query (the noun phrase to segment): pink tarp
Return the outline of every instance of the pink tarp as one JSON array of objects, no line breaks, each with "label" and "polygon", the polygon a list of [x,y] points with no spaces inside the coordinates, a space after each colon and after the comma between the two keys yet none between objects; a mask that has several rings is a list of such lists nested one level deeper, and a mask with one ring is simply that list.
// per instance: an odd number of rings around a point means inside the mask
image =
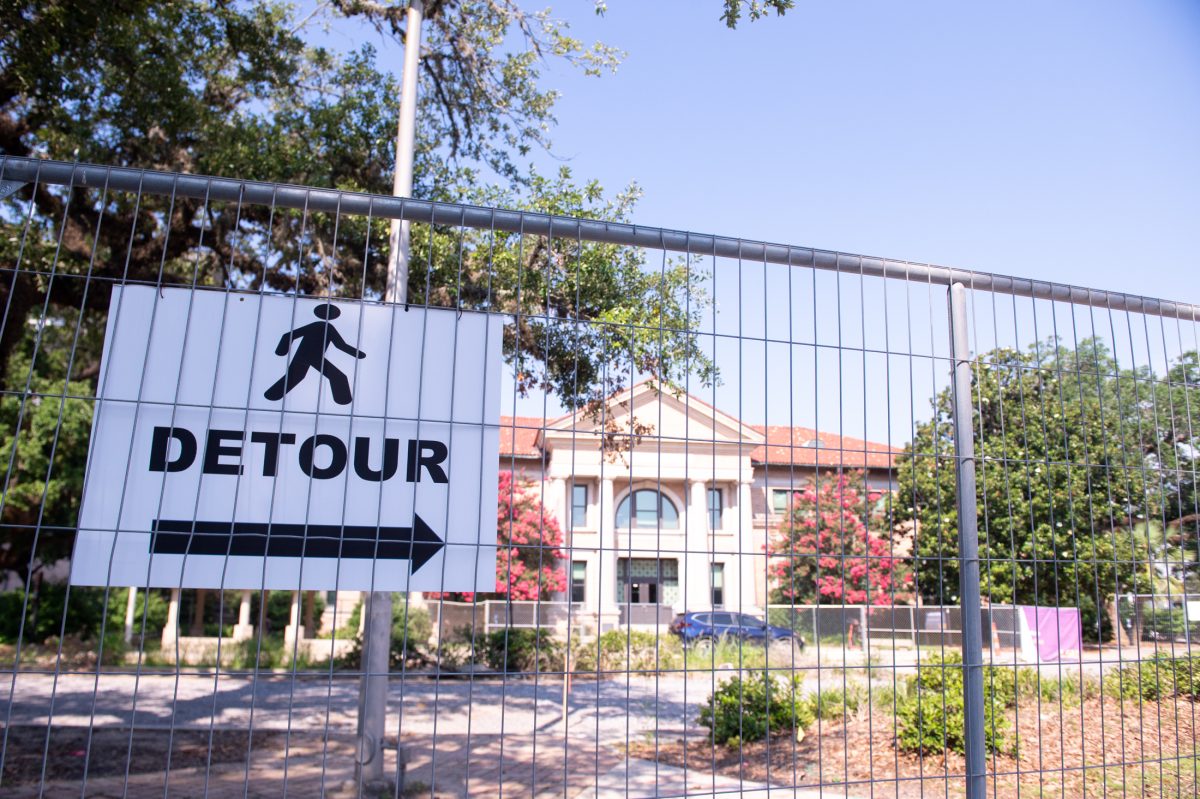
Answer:
[{"label": "pink tarp", "polygon": [[1066,653],[1073,653],[1077,656],[1081,653],[1082,643],[1082,629],[1080,611],[1076,608],[1068,608],[1021,606],[1028,632],[1031,637],[1038,662],[1051,662],[1061,660]]}]

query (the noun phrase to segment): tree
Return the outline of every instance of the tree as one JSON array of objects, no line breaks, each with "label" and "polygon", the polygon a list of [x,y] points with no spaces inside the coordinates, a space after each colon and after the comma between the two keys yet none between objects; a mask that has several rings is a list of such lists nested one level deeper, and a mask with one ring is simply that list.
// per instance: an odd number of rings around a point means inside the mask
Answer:
[{"label": "tree", "polygon": [[508,598],[515,600],[550,600],[554,593],[566,590],[566,573],[562,561],[563,533],[558,521],[542,504],[536,484],[522,476],[516,476],[511,472],[501,471],[498,483],[496,589],[493,594],[461,593],[433,593],[429,597],[470,602],[477,599]]},{"label": "tree", "polygon": [[[982,592],[991,602],[1080,607],[1083,612],[1086,632],[1099,637],[1108,621],[1102,607],[1116,593],[1150,589],[1145,520],[1162,519],[1178,502],[1161,466],[1170,424],[1165,426],[1160,383],[1146,366],[1123,370],[1101,341],[1089,338],[1072,350],[1054,340],[1037,343],[1024,352],[1001,347],[972,360],[972,424],[975,436]],[[917,426],[915,438],[897,462],[897,516],[917,524],[917,587],[926,601],[942,604],[958,602],[957,521],[951,393],[947,388],[933,400],[934,418]]]},{"label": "tree", "polygon": [[1200,591],[1200,472],[1200,388],[1200,353],[1190,351],[1182,354],[1168,370],[1164,379],[1152,382],[1152,401],[1143,414],[1142,429],[1152,431],[1150,459],[1156,465],[1164,498],[1162,519],[1155,520],[1147,527],[1145,539],[1162,575],[1181,581],[1190,593]]},{"label": "tree", "polygon": [[[58,324],[46,324],[29,332],[12,358],[17,370],[27,379],[15,392],[0,394],[0,467],[7,476],[0,519],[3,526],[0,548],[0,571],[14,571],[26,582],[31,571],[70,555],[81,495],[92,417],[92,402],[82,399],[93,391],[86,382],[60,379],[66,373],[71,354],[80,347],[73,334],[76,329],[69,314]],[[40,357],[34,362],[34,354],[40,350]]]},{"label": "tree", "polygon": [[744,7],[748,12],[749,16],[752,22],[767,16],[772,12],[782,17],[786,12],[794,7],[794,0],[725,0],[725,7],[721,18],[729,28],[735,28],[740,20]]},{"label": "tree", "polygon": [[[397,85],[368,46],[345,58],[305,42],[305,25],[279,4],[206,2],[95,4],[64,0],[56,3],[7,6],[0,19],[8,34],[0,54],[0,148],[7,154],[73,158],[127,166],[175,169],[389,194]],[[381,297],[387,261],[387,226],[370,220],[185,198],[134,198],[97,191],[58,191],[42,186],[19,193],[8,203],[9,219],[31,218],[29,236],[5,238],[2,255],[25,266],[42,265],[60,277],[51,288],[24,271],[0,286],[0,299],[12,320],[26,318],[50,292],[50,312],[65,308],[105,309],[114,279]],[[513,313],[504,353],[523,376],[520,388],[562,391],[569,406],[580,407],[624,387],[629,369],[604,367],[630,361],[661,380],[680,376],[684,361],[712,371],[695,339],[675,333],[693,327],[707,303],[699,280],[688,280],[683,263],[645,268],[636,250],[516,236],[468,235],[454,228],[418,226],[408,294],[411,302]],[[636,189],[607,202],[596,183],[575,184],[565,169],[552,181],[518,168],[517,159],[536,146],[547,146],[555,93],[537,86],[543,60],[560,58],[592,74],[617,65],[619,53],[603,45],[584,46],[549,14],[523,12],[515,1],[431,3],[424,70],[415,194],[429,199],[465,199],[621,221],[637,197]],[[345,1],[333,8],[400,35],[403,7]],[[562,331],[575,319],[607,325],[581,348],[564,344]],[[10,323],[0,337],[0,376],[24,329]],[[524,47],[504,47],[510,33],[520,33]],[[636,326],[651,310],[662,315],[652,325]],[[81,368],[95,365],[96,353],[82,353]],[[500,175],[501,185],[489,188],[482,174]],[[557,328],[530,318],[563,319]]]},{"label": "tree", "polygon": [[886,514],[869,506],[878,504],[881,494],[865,490],[862,471],[831,473],[808,483],[792,494],[785,517],[769,540],[770,574],[773,580],[773,601],[782,604],[903,604],[911,600],[913,577],[904,557],[911,554],[902,536],[894,537],[879,531]]},{"label": "tree", "polygon": [[[0,7],[0,154],[89,161],[127,167],[176,170],[389,194],[398,85],[368,45],[344,55],[322,48],[308,36],[314,25],[355,17],[402,41],[404,4],[337,0],[300,19],[285,3],[209,0],[85,2],[81,0],[16,1]],[[36,184],[0,200],[0,261],[15,266],[0,283],[0,386],[6,393],[0,449],[12,456],[1,539],[24,536],[42,512],[34,499],[44,494],[57,503],[50,515],[69,527],[77,506],[87,438],[66,415],[49,493],[34,454],[55,438],[56,416],[26,408],[26,398],[87,396],[95,391],[105,315],[113,285],[125,281],[380,298],[389,254],[386,225],[377,220],[179,197],[162,197]],[[717,375],[695,336],[690,336],[710,301],[686,259],[646,265],[637,249],[416,224],[408,295],[410,303],[507,313],[504,355],[518,377],[517,390],[555,392],[568,408],[594,409],[636,375],[678,384],[690,370],[706,385]],[[584,44],[547,11],[527,11],[515,0],[434,0],[429,3],[422,65],[414,196],[430,199],[463,200],[622,222],[639,195],[635,187],[610,199],[596,182],[576,182],[566,168],[548,179],[521,164],[533,147],[549,147],[556,93],[540,84],[542,68],[557,60],[594,76],[616,67],[623,54],[601,43]],[[40,335],[64,324],[79,333],[72,342]],[[9,544],[5,561],[22,561],[29,547]]]}]

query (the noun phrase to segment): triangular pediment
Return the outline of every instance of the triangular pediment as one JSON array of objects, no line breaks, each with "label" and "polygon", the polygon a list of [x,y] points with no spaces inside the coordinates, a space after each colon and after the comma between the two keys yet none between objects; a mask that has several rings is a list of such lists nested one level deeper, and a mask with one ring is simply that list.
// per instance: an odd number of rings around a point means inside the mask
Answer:
[{"label": "triangular pediment", "polygon": [[602,432],[628,434],[640,430],[642,435],[653,437],[662,442],[713,442],[717,444],[758,445],[764,442],[763,434],[736,418],[719,410],[696,396],[657,382],[643,381],[611,397],[599,415],[579,412],[550,421],[543,433],[545,439],[560,439],[567,435],[586,433],[598,434]]}]

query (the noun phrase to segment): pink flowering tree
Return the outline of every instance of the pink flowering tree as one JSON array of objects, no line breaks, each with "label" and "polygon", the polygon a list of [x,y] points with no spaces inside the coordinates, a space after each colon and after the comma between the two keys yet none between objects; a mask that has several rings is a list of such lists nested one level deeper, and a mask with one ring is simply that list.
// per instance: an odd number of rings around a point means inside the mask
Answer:
[{"label": "pink flowering tree", "polygon": [[770,573],[772,580],[772,601],[781,604],[902,604],[911,601],[913,578],[908,558],[912,548],[900,532],[896,537],[878,530],[885,527],[883,513],[873,513],[871,506],[880,501],[881,493],[866,491],[861,471],[828,474],[798,488],[792,495],[784,518],[769,539]]},{"label": "pink flowering tree", "polygon": [[428,594],[432,598],[465,601],[480,599],[510,597],[515,600],[549,600],[553,593],[566,590],[566,574],[562,562],[563,532],[558,520],[542,505],[536,483],[510,472],[500,472],[498,484],[496,587],[494,594],[452,593]]}]

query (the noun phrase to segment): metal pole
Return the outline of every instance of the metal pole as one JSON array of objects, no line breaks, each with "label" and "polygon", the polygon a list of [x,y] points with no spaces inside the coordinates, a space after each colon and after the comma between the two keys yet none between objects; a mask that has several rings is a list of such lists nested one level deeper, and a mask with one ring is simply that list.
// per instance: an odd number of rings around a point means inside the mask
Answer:
[{"label": "metal pole", "polygon": [[647,226],[424,200],[401,199],[364,193],[160,171],[0,155],[0,194],[8,182],[15,181],[124,190],[157,195],[236,202],[353,215],[370,215],[374,218],[403,218],[438,224],[544,236],[552,231],[557,237],[684,253],[706,252],[716,257],[828,270],[865,277],[878,277],[943,286],[966,281],[976,290],[1069,303],[1111,311],[1124,311],[1186,321],[1200,321],[1200,306],[1154,298],[1005,275],[923,264],[864,255],[673,230]]},{"label": "metal pole", "polygon": [[[392,593],[376,591],[367,595],[365,611],[367,615],[362,661],[363,675],[360,685],[358,716],[358,783],[364,786],[384,783],[383,746],[386,728],[386,709],[392,623]],[[420,49],[420,32],[424,8],[422,0],[410,0],[405,35],[404,58],[393,186],[393,196],[407,198],[412,194],[417,89]],[[410,224],[408,220],[393,219],[390,226],[388,267],[385,300],[396,303],[407,302],[410,250]]]},{"label": "metal pole", "polygon": [[[396,143],[396,154],[393,184],[393,197],[410,198],[412,194],[415,141],[416,102],[420,49],[420,31],[423,14],[423,0],[410,0],[407,14],[402,81],[402,95]],[[410,222],[406,219],[393,219],[390,227],[386,298],[390,302],[406,303],[409,266]]]},{"label": "metal pole", "polygon": [[971,363],[967,334],[966,289],[962,283],[952,283],[949,292],[949,309],[953,374],[953,409],[960,577],[960,599],[964,681],[966,772],[966,799],[986,799],[985,717],[984,710],[982,636],[976,495],[975,461],[971,396]]}]

